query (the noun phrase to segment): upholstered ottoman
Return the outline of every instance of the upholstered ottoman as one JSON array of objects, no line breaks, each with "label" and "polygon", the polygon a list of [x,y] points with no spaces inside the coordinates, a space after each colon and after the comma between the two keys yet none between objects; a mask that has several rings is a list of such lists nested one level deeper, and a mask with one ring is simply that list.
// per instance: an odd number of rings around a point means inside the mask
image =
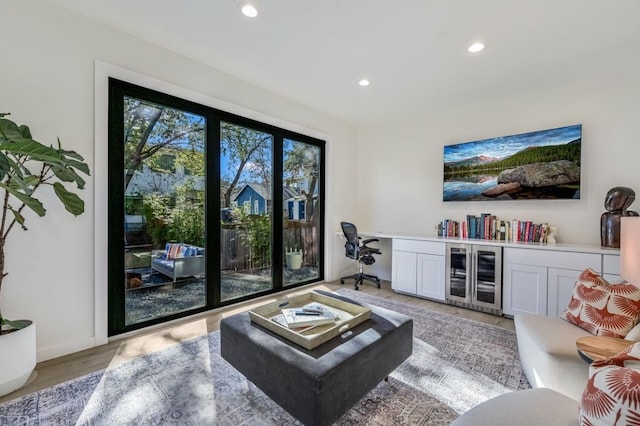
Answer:
[{"label": "upholstered ottoman", "polygon": [[[311,350],[307,350],[260,326],[251,322],[248,313],[242,313],[223,319],[220,326],[221,340],[221,355],[226,360],[290,414],[306,425],[331,425],[412,354],[413,320],[407,316],[375,306],[370,306],[372,310],[370,319],[353,328],[349,332],[330,340]],[[327,293],[333,297],[353,302],[347,299]]]}]

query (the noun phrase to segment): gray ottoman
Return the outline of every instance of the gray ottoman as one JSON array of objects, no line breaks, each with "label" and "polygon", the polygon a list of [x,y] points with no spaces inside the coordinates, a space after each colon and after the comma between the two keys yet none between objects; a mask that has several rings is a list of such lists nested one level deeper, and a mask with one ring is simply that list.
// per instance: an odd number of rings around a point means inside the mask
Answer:
[{"label": "gray ottoman", "polygon": [[[411,355],[413,322],[409,316],[371,305],[371,318],[347,332],[311,350],[307,350],[262,327],[251,322],[248,313],[242,313],[223,319],[220,324],[221,344],[221,356],[290,414],[306,425],[331,425]],[[352,301],[329,293],[324,293],[343,300]]]}]

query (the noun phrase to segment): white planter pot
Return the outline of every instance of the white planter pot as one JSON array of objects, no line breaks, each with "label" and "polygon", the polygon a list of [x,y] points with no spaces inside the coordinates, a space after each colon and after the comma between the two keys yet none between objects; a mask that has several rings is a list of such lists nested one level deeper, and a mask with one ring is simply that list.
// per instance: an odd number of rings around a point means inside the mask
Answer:
[{"label": "white planter pot", "polygon": [[21,387],[26,383],[34,369],[36,364],[36,324],[32,322],[29,326],[5,335],[0,335],[0,396],[7,394]]},{"label": "white planter pot", "polygon": [[300,269],[302,264],[302,252],[289,252],[287,253],[286,254],[286,264],[288,269]]}]

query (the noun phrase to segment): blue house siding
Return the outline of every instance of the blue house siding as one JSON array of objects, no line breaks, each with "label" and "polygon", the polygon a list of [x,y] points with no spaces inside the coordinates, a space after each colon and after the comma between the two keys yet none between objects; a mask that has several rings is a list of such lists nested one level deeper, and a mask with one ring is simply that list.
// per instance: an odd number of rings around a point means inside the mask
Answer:
[{"label": "blue house siding", "polygon": [[[251,186],[247,185],[243,189],[236,198],[237,204],[239,208],[244,208],[246,202],[249,202],[250,208],[250,214],[262,214],[266,213],[266,200],[258,192],[254,190]],[[258,211],[255,210],[256,200],[258,205]]]}]

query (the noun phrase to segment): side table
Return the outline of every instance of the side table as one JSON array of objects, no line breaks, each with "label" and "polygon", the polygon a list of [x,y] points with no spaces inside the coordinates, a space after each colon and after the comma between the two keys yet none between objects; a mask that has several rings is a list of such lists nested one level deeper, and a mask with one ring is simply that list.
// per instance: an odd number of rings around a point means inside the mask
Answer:
[{"label": "side table", "polygon": [[590,363],[597,360],[603,360],[620,352],[636,342],[619,338],[602,336],[585,336],[577,339],[576,344],[579,354],[586,362]]}]

